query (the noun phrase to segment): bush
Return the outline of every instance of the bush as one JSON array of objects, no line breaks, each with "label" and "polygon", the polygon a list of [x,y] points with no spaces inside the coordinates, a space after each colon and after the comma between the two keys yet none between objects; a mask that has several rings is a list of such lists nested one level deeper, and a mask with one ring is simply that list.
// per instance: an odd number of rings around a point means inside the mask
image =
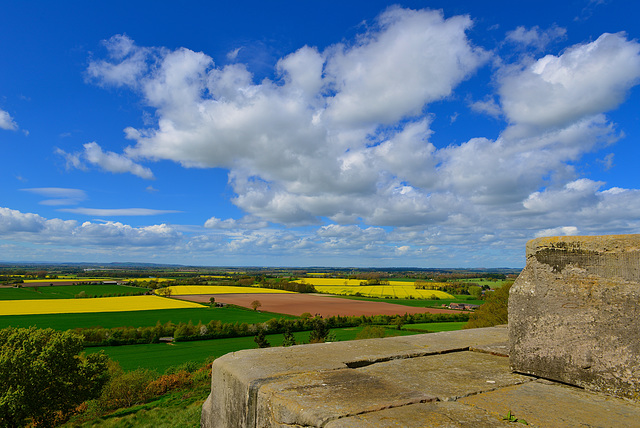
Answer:
[{"label": "bush", "polygon": [[191,373],[184,371],[179,371],[179,372],[163,375],[149,383],[146,388],[146,393],[149,398],[160,396],[168,392],[188,386],[192,384],[192,378]]},{"label": "bush", "polygon": [[112,377],[104,387],[98,401],[101,409],[108,410],[132,406],[136,404],[143,403],[152,398],[151,392],[148,388],[149,384],[156,379],[157,373],[147,369],[139,369],[129,372],[124,372],[118,367],[112,370]]},{"label": "bush", "polygon": [[179,365],[169,367],[165,370],[165,374],[173,374],[181,372],[185,372],[192,373],[200,369],[201,365],[194,361],[187,361]]}]

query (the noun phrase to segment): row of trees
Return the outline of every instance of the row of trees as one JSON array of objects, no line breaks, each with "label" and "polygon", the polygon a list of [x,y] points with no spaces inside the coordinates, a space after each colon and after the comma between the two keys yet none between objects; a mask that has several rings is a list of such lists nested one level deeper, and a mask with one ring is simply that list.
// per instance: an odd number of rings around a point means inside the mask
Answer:
[{"label": "row of trees", "polygon": [[404,324],[431,322],[460,321],[468,321],[469,313],[449,314],[406,314],[402,316],[379,315],[373,316],[335,316],[326,318],[306,316],[298,319],[290,319],[274,318],[264,323],[253,324],[243,323],[224,323],[218,320],[212,320],[207,323],[200,322],[194,325],[192,322],[175,324],[171,322],[163,324],[158,321],[154,327],[76,328],[74,332],[84,337],[85,346],[110,346],[131,344],[158,343],[162,337],[171,337],[176,341],[186,341],[251,336],[255,335],[262,331],[266,334],[284,333],[287,329],[292,332],[299,331],[312,331],[319,328],[320,323],[329,329],[364,325],[383,325],[396,324],[400,321]]}]

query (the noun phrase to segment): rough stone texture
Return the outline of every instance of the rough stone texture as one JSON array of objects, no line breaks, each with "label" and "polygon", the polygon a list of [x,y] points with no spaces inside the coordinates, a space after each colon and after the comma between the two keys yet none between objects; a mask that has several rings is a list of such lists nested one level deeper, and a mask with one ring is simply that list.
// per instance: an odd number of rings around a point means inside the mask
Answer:
[{"label": "rough stone texture", "polygon": [[565,237],[539,238],[528,242],[526,247],[527,265],[511,289],[509,301],[509,325],[510,359],[513,370],[635,400],[640,398],[640,235],[623,235],[619,236]]},{"label": "rough stone texture", "polygon": [[502,417],[491,415],[482,410],[456,402],[430,402],[387,409],[376,412],[353,416],[330,422],[324,427],[329,428],[378,428],[385,427],[408,428],[423,428],[427,427],[436,428],[474,428],[515,427],[510,423],[502,420]]},{"label": "rough stone texture", "polygon": [[434,401],[452,401],[459,398],[529,381],[530,377],[510,373],[507,358],[466,351],[450,353],[383,362],[356,369],[344,369],[303,373],[272,382],[261,388],[258,397],[258,426],[268,426],[272,420],[283,425],[304,426],[323,426],[328,422],[349,416],[374,412],[384,409]]},{"label": "rough stone texture", "polygon": [[529,425],[541,427],[608,427],[612,428],[640,426],[640,412],[637,404],[629,401],[604,395],[590,393],[578,388],[551,382],[536,381],[492,391],[485,394],[481,394],[460,399],[458,403],[471,406],[479,410],[483,410],[496,417],[503,416],[510,412],[518,418],[527,421]]},{"label": "rough stone texture", "polygon": [[[227,354],[215,360],[212,369],[212,385],[211,394],[203,406],[202,427],[231,427],[280,426],[268,414],[269,398],[274,392],[272,385],[290,378],[292,383],[298,376],[307,377],[320,372],[335,372],[334,383],[336,387],[334,393],[347,388],[348,382],[340,373],[352,373],[355,386],[360,380],[363,392],[373,391],[358,373],[358,369],[396,360],[409,361],[413,358],[467,350],[471,347],[482,347],[493,348],[493,344],[504,344],[507,340],[507,329],[503,327],[491,328],[410,336],[322,344],[302,345],[285,348],[269,348],[257,350],[246,350]],[[406,405],[417,401],[431,399],[422,391],[405,392],[409,395],[402,396],[403,392],[398,392],[395,398],[379,405],[383,408],[399,404],[397,397]],[[362,406],[368,406],[367,402],[363,401]],[[505,357],[495,357],[505,361]],[[284,403],[280,408],[287,409]],[[348,396],[356,394],[349,391]],[[282,402],[287,401],[283,395]]]},{"label": "rough stone texture", "polygon": [[488,427],[517,426],[502,420],[508,412],[536,427],[596,427],[637,426],[640,419],[640,405],[634,402],[511,372],[508,357],[503,356],[509,331],[503,327],[488,328],[412,336],[242,351],[225,355],[214,362],[212,373],[212,393],[203,407],[201,423],[203,427],[278,427],[375,428],[386,427]]}]

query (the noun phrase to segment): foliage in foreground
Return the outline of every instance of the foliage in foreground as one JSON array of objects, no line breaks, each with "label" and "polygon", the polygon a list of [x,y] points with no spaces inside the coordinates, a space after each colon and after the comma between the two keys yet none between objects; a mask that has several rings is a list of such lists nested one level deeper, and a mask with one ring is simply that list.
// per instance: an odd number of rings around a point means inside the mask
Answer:
[{"label": "foliage in foreground", "polygon": [[[200,407],[210,390],[210,377],[211,363],[201,366],[187,361],[179,366],[170,367],[163,375],[147,369],[141,369],[125,372],[115,363],[110,366],[110,379],[97,399],[86,402],[78,408],[78,413],[70,422],[70,426],[134,426],[138,425],[153,426],[197,426],[199,421]],[[185,412],[187,405],[190,409]]]},{"label": "foliage in foreground", "polygon": [[27,328],[8,328],[0,330],[0,409],[0,426],[23,426],[30,422],[36,426],[51,426],[67,417],[80,404],[99,395],[103,385],[108,381],[107,358],[102,352],[88,355],[80,354],[83,349],[82,337],[71,332],[58,332],[51,329],[43,329]]},{"label": "foliage in foreground", "polygon": [[463,328],[471,328],[488,327],[503,324],[507,324],[508,320],[508,301],[509,293],[512,283],[507,283],[487,296],[486,302],[470,315],[469,321]]}]

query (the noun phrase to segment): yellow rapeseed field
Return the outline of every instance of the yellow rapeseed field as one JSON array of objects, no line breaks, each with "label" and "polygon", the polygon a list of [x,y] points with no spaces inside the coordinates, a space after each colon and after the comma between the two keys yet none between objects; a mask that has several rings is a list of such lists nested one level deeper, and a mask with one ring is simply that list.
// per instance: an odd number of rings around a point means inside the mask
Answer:
[{"label": "yellow rapeseed field", "polygon": [[359,286],[363,280],[350,279],[338,278],[304,278],[294,282],[310,284],[316,286]]},{"label": "yellow rapeseed field", "polygon": [[22,281],[25,283],[54,283],[58,281],[72,281],[74,280],[86,282],[98,282],[112,280],[111,278],[94,278],[90,277],[84,278],[68,278],[60,277],[56,279],[47,278],[49,279],[26,279]]},{"label": "yellow rapeseed field", "polygon": [[[313,284],[318,292],[329,294],[348,295],[353,295],[359,292],[362,296],[383,298],[388,297],[426,299],[430,299],[434,297],[441,299],[454,299],[454,296],[442,291],[436,290],[430,290],[416,289],[413,282],[399,281],[389,281],[389,285],[359,285],[364,281],[359,279],[323,278],[305,278],[295,282],[303,282],[309,284]],[[431,286],[438,287],[445,284],[439,283],[430,283]]]},{"label": "yellow rapeseed field", "polygon": [[[197,286],[176,286],[164,287],[171,290],[171,295],[185,295],[208,294],[229,294],[252,293],[291,293],[291,292],[282,290],[270,289],[255,287],[222,286]],[[155,290],[156,294],[162,294],[164,289]]]},{"label": "yellow rapeseed field", "polygon": [[361,296],[370,297],[376,297],[380,298],[389,297],[396,297],[402,299],[412,297],[418,299],[431,299],[435,297],[442,299],[454,299],[454,296],[442,291],[436,290],[429,290],[417,289],[412,285],[375,285],[371,286],[315,286],[316,290],[321,293],[344,295],[354,295],[359,292]]},{"label": "yellow rapeseed field", "polygon": [[196,303],[172,299],[163,298],[158,296],[126,296],[122,297],[88,298],[82,299],[52,299],[30,300],[14,300],[0,301],[0,315],[19,315],[42,314],[68,313],[111,312],[168,309],[200,308],[204,306]]}]

